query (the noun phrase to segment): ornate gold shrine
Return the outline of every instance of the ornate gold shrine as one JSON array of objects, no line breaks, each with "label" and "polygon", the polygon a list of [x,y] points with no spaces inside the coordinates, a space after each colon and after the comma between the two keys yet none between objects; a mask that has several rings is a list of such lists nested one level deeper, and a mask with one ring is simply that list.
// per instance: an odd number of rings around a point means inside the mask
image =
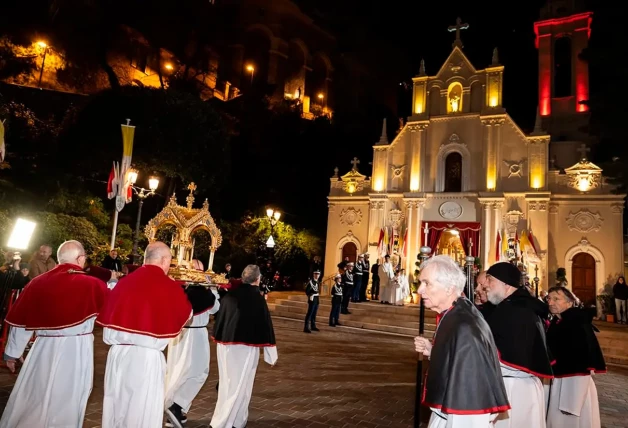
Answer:
[{"label": "ornate gold shrine", "polygon": [[[172,238],[171,246],[173,257],[169,275],[174,279],[204,283],[210,282],[216,284],[225,284],[229,282],[223,274],[215,274],[212,270],[215,252],[222,242],[222,235],[209,211],[209,204],[207,198],[201,208],[192,208],[195,200],[193,194],[197,186],[192,182],[188,187],[190,194],[186,197],[187,206],[178,205],[175,194],[173,194],[168,203],[160,213],[148,222],[145,228],[145,234],[150,242],[154,242],[159,230],[165,226],[171,225],[175,227],[176,231]],[[203,272],[191,269],[194,250],[192,235],[199,230],[206,230],[211,236],[210,255],[207,270]]]}]

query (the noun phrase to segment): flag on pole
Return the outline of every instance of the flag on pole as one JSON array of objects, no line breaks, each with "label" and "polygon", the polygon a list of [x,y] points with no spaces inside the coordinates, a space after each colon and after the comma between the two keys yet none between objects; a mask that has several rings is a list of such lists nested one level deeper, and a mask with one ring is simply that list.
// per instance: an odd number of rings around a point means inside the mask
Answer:
[{"label": "flag on pole", "polygon": [[385,256],[384,251],[384,237],[385,235],[384,230],[385,229],[381,228],[378,242],[378,257],[381,258]]},{"label": "flag on pole", "polygon": [[385,227],[384,230],[384,239],[383,252],[383,256],[389,255],[389,248],[390,244],[389,243],[390,239],[388,231],[388,227]]},{"label": "flag on pole", "polygon": [[132,192],[132,184],[129,179],[128,175],[131,165],[134,138],[135,126],[130,126],[130,119],[127,119],[127,125],[121,125],[122,130],[123,148],[123,154],[119,176],[123,184],[121,191],[118,195],[126,198],[125,203],[131,202]]},{"label": "flag on pole", "polygon": [[533,234],[531,230],[529,230],[528,234],[528,238],[529,242],[535,253],[535,254],[539,254],[538,253],[537,249],[534,243],[534,238]]},{"label": "flag on pole", "polygon": [[508,234],[506,230],[504,230],[504,232],[502,236],[502,246],[501,250],[503,257],[507,257],[508,251]]},{"label": "flag on pole", "polygon": [[496,260],[497,262],[501,261],[501,242],[502,240],[500,231],[498,229],[497,233],[496,242]]},{"label": "flag on pole", "polygon": [[519,237],[518,232],[516,230],[514,240],[515,254],[518,259],[521,259],[521,253]]},{"label": "flag on pole", "polygon": [[408,234],[408,229],[406,226],[405,232],[403,237],[402,246],[402,254],[404,258],[407,257],[408,245],[407,246]]},{"label": "flag on pole", "polygon": [[4,162],[6,151],[4,134],[5,136],[4,120],[0,122],[0,163]]},{"label": "flag on pole", "polygon": [[112,166],[112,170],[111,170],[107,184],[107,193],[108,199],[114,198],[118,193],[118,185],[119,185],[117,167],[115,161]]}]

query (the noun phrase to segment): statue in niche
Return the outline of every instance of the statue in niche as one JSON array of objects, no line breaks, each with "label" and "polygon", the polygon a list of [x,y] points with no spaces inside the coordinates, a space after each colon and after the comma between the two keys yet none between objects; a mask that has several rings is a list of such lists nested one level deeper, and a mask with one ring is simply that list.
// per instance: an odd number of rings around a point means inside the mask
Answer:
[{"label": "statue in niche", "polygon": [[448,99],[450,106],[451,112],[455,113],[461,111],[462,86],[458,84],[453,84],[450,89],[448,95]]}]

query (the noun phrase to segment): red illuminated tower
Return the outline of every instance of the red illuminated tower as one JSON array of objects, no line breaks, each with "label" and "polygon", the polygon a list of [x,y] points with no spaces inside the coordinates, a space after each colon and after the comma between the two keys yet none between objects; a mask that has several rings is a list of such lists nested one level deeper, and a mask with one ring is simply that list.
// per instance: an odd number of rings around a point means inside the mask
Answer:
[{"label": "red illuminated tower", "polygon": [[[548,0],[541,10],[540,20],[534,24],[536,43],[539,55],[539,108],[544,130],[551,134],[553,142],[562,142],[571,144],[554,144],[554,149],[559,149],[555,146],[565,146],[588,141],[590,137],[581,130],[589,121],[588,107],[580,102],[589,99],[589,79],[588,64],[579,58],[580,53],[588,46],[592,13],[585,11],[582,0]],[[562,156],[564,150],[554,150],[549,150]]]}]

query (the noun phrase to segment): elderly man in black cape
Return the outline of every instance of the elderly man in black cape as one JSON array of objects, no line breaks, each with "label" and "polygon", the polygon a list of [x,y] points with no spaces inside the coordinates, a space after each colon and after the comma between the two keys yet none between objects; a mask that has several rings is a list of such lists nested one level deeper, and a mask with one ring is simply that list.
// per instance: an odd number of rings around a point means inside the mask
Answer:
[{"label": "elderly man in black cape", "polygon": [[490,267],[487,272],[486,290],[489,301],[497,306],[487,318],[499,353],[501,370],[511,407],[507,414],[502,414],[495,422],[496,428],[546,428],[546,417],[544,391],[541,379],[552,379],[553,374],[546,344],[544,320],[548,317],[548,306],[531,295],[521,284],[521,272],[512,263],[500,262]]},{"label": "elderly man in black cape", "polygon": [[230,290],[222,300],[221,307],[216,319],[213,338],[217,345],[217,358],[219,373],[219,382],[218,397],[214,413],[210,424],[211,428],[245,428],[248,418],[248,409],[259,359],[260,348],[264,348],[264,361],[271,365],[275,364],[278,358],[272,322],[265,299],[259,291],[261,276],[259,266],[249,264],[242,273],[242,284],[234,290]]},{"label": "elderly man in black cape", "polygon": [[432,408],[432,414],[428,428],[489,428],[499,413],[510,409],[501,375],[496,347],[488,325],[474,305],[462,295],[466,280],[465,275],[454,261],[446,255],[431,257],[421,265],[419,292],[424,300],[425,307],[437,312],[437,328],[432,342],[422,337],[415,338],[415,350],[430,358],[430,363],[423,393],[423,404]]}]

